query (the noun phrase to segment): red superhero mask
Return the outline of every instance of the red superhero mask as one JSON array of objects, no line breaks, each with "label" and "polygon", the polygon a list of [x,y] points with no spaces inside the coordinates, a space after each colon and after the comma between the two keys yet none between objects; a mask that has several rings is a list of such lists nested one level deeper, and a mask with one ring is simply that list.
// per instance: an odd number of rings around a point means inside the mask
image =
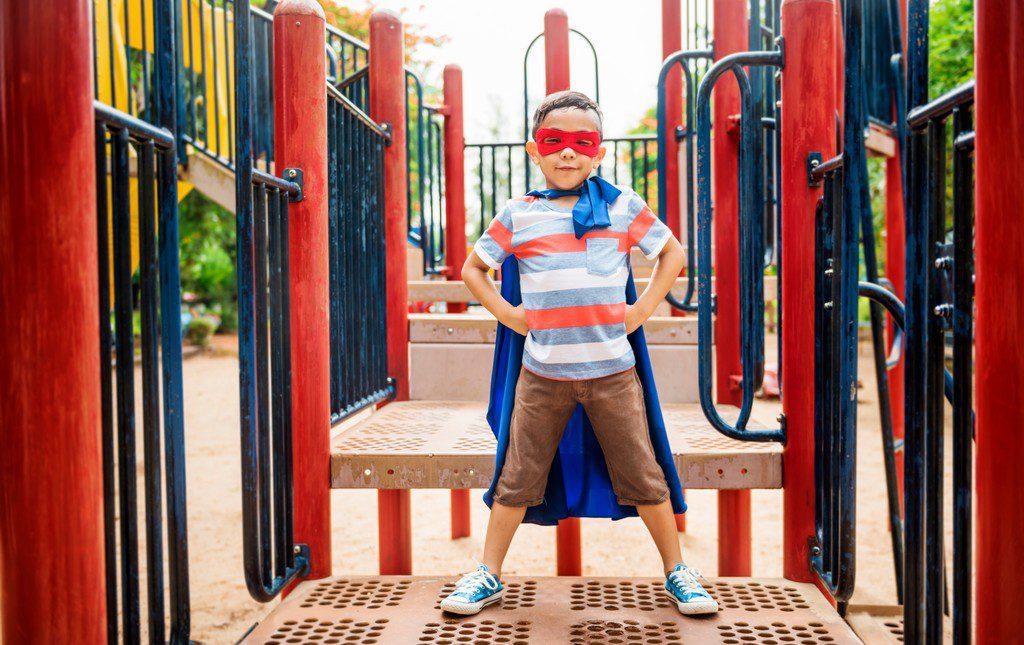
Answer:
[{"label": "red superhero mask", "polygon": [[[599,133],[595,131],[581,132],[570,132],[552,128],[541,128],[537,130],[535,139],[539,154],[544,155],[549,155],[568,147],[583,155],[590,157],[596,157],[599,152],[601,138]],[[555,141],[546,141],[551,138]],[[583,141],[588,143],[579,143]]]}]

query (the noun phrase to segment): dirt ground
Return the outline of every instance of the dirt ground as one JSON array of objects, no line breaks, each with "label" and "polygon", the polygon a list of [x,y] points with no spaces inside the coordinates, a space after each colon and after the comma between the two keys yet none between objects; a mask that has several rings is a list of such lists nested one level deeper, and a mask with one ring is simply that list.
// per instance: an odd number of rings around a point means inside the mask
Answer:
[{"label": "dirt ground", "polygon": [[[245,589],[242,570],[242,549],[237,360],[232,354],[233,339],[217,338],[219,349],[184,361],[189,532],[193,638],[202,643],[233,643],[272,608],[253,601]],[[894,603],[896,596],[889,533],[876,393],[869,345],[861,345],[860,374],[863,385],[859,399],[857,569],[857,589],[853,603]],[[472,490],[472,537],[455,540],[449,539],[449,492],[438,490],[412,491],[413,574],[456,575],[473,567],[482,550],[488,510],[482,499],[483,490]],[[618,520],[582,519],[584,574],[608,576],[660,575],[660,559],[639,518]],[[333,491],[333,568],[335,573],[373,574],[377,573],[377,496],[374,490]],[[753,576],[781,577],[782,491],[753,491]],[[708,575],[716,575],[717,504],[715,491],[688,491],[687,532],[681,536],[685,559]],[[504,567],[504,574],[555,575],[555,541],[553,528],[525,524],[516,535]],[[772,420],[782,408],[778,402],[758,402],[757,417]]]}]

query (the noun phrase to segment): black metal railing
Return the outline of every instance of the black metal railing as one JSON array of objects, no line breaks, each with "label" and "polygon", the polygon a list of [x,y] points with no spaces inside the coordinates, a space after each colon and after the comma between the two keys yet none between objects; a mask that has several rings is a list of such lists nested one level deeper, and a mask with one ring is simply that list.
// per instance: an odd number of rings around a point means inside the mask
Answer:
[{"label": "black metal railing", "polygon": [[[685,218],[679,217],[685,232],[687,255],[686,271],[688,276],[696,275],[694,244],[688,242],[695,240],[694,200],[696,175],[695,170],[695,120],[694,109],[696,93],[695,67],[700,63],[713,60],[713,51],[709,49],[679,51],[666,58],[659,73],[657,87],[658,93],[657,116],[658,127],[657,140],[661,149],[668,149],[666,84],[669,73],[677,64],[681,68],[685,106],[685,124],[672,134],[678,142],[684,142],[684,159],[682,163],[686,173],[680,198],[685,204]],[[698,309],[692,301],[695,290],[694,280],[687,280],[687,291],[681,301],[670,292],[666,296],[666,300],[674,307],[680,310],[694,312]],[[657,168],[658,203],[663,205],[667,203],[668,178],[666,172],[667,160],[666,155],[658,155]],[[658,214],[664,217],[664,205]]]},{"label": "black metal railing", "polygon": [[385,286],[387,277],[384,226],[384,151],[391,142],[390,132],[378,124],[328,83],[328,196],[329,212],[331,421],[336,424],[362,409],[393,397],[396,392],[394,381],[388,377]]},{"label": "black metal railing", "polygon": [[[722,58],[708,70],[699,87],[696,106],[698,216],[697,236],[698,256],[697,286],[698,294],[698,390],[703,411],[712,426],[727,436],[744,441],[785,441],[785,426],[774,429],[746,429],[752,407],[754,391],[760,386],[764,371],[764,304],[763,295],[764,221],[762,217],[763,189],[757,166],[762,156],[760,131],[761,122],[757,106],[752,97],[751,84],[744,67],[781,67],[784,59],[781,51],[739,52]],[[712,320],[713,308],[711,288],[711,128],[710,95],[718,79],[729,71],[735,76],[740,90],[741,106],[738,191],[739,199],[739,275],[742,394],[739,415],[734,425],[727,424],[719,414],[712,399]]]},{"label": "black metal railing", "polygon": [[156,69],[154,28],[154,8],[151,3],[128,0],[107,0],[90,2],[93,30],[93,75],[94,99],[148,123],[156,123],[154,84]]},{"label": "black metal railing", "polygon": [[407,222],[409,241],[422,250],[422,268],[425,275],[444,273],[444,237],[445,217],[443,127],[438,107],[425,104],[423,83],[416,73],[406,67],[406,90],[407,139],[406,156],[408,173],[407,190]]},{"label": "black metal railing", "polygon": [[[950,386],[945,371],[945,334],[953,331],[952,423],[952,522],[953,526],[952,611],[954,643],[971,642],[972,562],[973,352],[974,244],[973,235],[973,133],[972,116],[975,84],[972,80],[937,98],[908,111],[907,207],[907,376],[905,448],[907,464],[905,475],[906,571],[904,584],[905,632],[909,642],[938,642],[942,636],[944,612],[948,609],[945,592],[944,535],[944,398]],[[953,150],[952,212],[949,218],[946,187],[947,139],[951,135]],[[923,8],[924,25],[912,10],[911,31],[927,27],[927,7]],[[912,56],[911,70],[928,62]],[[918,86],[910,96],[920,96]]]},{"label": "black metal railing", "polygon": [[[288,203],[302,200],[302,174],[300,169],[284,169],[285,180],[254,168],[254,73],[252,40],[254,19],[234,21],[235,60],[236,146],[236,233],[241,437],[243,552],[245,580],[251,596],[264,603],[272,599],[289,583],[309,570],[309,555],[306,546],[294,544],[293,531],[291,401],[291,348],[290,339]],[[241,15],[251,15],[247,0],[236,0],[235,8]]]},{"label": "black metal railing", "polygon": [[369,84],[368,80],[369,62],[369,45],[331,25],[327,25],[326,44],[328,81],[363,112],[369,112]]},{"label": "black metal railing", "polygon": [[[184,453],[179,255],[175,141],[172,133],[96,101],[97,222],[101,361],[99,372],[102,396],[102,437],[108,643],[141,641],[142,602],[140,596],[139,540],[137,488],[136,411],[141,403],[144,481],[146,583],[145,626],[151,643],[189,643],[190,613]],[[137,306],[141,324],[141,401],[136,402],[133,318]],[[133,265],[132,212],[137,211],[138,271]],[[132,182],[137,186],[137,201],[132,204]],[[112,356],[115,360],[116,386],[110,364]]]},{"label": "black metal railing", "polygon": [[858,214],[845,200],[848,189],[857,190],[845,181],[847,154],[843,154],[814,166],[810,173],[811,185],[824,184],[823,195],[816,206],[815,224],[815,534],[810,548],[811,566],[836,600],[842,614],[854,588],[856,508],[856,441],[858,277]]}]

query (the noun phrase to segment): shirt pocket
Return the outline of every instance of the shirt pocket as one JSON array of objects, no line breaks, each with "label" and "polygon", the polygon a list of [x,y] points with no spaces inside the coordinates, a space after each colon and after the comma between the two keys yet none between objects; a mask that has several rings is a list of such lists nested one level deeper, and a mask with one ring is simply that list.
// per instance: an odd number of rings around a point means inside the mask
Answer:
[{"label": "shirt pocket", "polygon": [[625,253],[618,251],[618,240],[614,238],[588,238],[586,244],[586,266],[588,274],[604,276],[613,275],[618,269]]}]

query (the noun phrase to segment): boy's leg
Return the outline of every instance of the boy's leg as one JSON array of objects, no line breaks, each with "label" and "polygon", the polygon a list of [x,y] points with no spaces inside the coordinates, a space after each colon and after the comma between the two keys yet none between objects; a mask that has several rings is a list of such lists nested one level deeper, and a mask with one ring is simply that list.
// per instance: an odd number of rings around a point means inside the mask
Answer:
[{"label": "boy's leg", "polygon": [[605,455],[610,478],[620,504],[635,506],[657,547],[666,573],[682,561],[681,550],[668,488],[661,466],[657,463],[650,438],[642,387],[635,368],[623,372],[590,380],[581,399],[597,438]]},{"label": "boy's leg", "polygon": [[575,408],[576,402],[571,382],[547,379],[522,368],[517,384],[505,461],[496,486],[485,541],[483,562],[494,575],[498,575],[514,534],[525,514],[527,507],[541,503],[553,459],[565,427]]}]

